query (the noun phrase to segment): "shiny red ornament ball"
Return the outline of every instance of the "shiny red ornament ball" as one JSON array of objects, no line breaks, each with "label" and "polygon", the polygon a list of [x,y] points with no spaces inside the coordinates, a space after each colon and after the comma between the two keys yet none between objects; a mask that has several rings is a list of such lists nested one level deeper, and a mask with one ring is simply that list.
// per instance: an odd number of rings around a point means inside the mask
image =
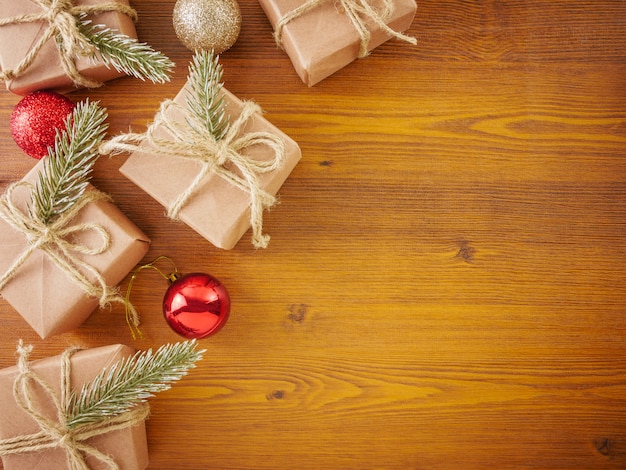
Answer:
[{"label": "shiny red ornament ball", "polygon": [[65,129],[65,119],[74,109],[74,103],[66,97],[58,93],[50,91],[36,91],[25,96],[15,107],[11,115],[10,124],[13,139],[20,149],[33,158],[40,159],[48,154],[48,147],[54,145],[57,129],[61,131]]},{"label": "shiny red ornament ball", "polygon": [[200,273],[190,273],[177,278],[168,288],[163,299],[163,311],[166,322],[174,331],[185,338],[196,339],[201,339],[216,333],[221,329],[228,319],[230,311],[230,296],[222,283],[211,275]]}]

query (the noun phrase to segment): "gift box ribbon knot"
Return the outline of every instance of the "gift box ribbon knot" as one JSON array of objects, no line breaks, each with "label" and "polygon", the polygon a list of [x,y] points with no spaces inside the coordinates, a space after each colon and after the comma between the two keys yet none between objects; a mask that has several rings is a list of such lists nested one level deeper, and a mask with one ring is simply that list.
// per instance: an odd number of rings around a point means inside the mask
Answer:
[{"label": "gift box ribbon knot", "polygon": [[[368,55],[369,43],[371,38],[371,34],[364,18],[368,18],[372,21],[382,30],[391,37],[408,42],[412,44],[418,43],[414,37],[408,36],[394,30],[387,25],[385,21],[391,14],[393,7],[393,0],[383,0],[381,10],[378,11],[372,7],[371,0],[332,0],[336,4],[339,11],[345,12],[353,24],[360,38],[360,45],[358,57],[362,58]],[[309,0],[279,19],[275,26],[274,37],[277,44],[282,48],[282,31],[285,25],[295,19],[304,15],[309,11],[331,0]]]},{"label": "gift box ribbon knot", "polygon": [[[21,339],[18,344],[18,373],[14,381],[13,396],[18,406],[34,420],[40,428],[39,432],[0,440],[0,455],[5,455],[44,451],[48,449],[59,448],[64,449],[70,470],[89,470],[86,460],[87,456],[93,456],[111,469],[120,469],[113,458],[105,454],[87,442],[91,438],[111,432],[127,428],[143,422],[149,415],[149,406],[145,403],[117,416],[103,418],[95,423],[80,423],[70,426],[68,421],[69,415],[68,405],[72,390],[70,381],[71,363],[71,355],[78,350],[74,348],[67,349],[61,356],[61,381],[60,396],[37,374],[30,367],[29,356],[33,346],[24,346]],[[48,418],[43,408],[44,404],[36,399],[34,393],[35,387],[42,389],[54,406],[56,419]]]},{"label": "gift box ribbon knot", "polygon": [[113,2],[96,5],[74,5],[73,0],[30,0],[41,8],[41,12],[19,15],[0,20],[0,27],[5,25],[38,22],[47,22],[48,26],[19,64],[12,69],[3,71],[0,76],[3,81],[14,79],[27,69],[34,62],[42,47],[49,40],[54,38],[64,72],[76,85],[91,88],[100,87],[102,83],[85,77],[79,73],[75,63],[77,57],[96,57],[97,49],[86,37],[81,31],[81,25],[88,14],[96,14],[108,12],[119,12],[128,16],[134,21],[138,19],[136,11],[127,5]]},{"label": "gift box ribbon knot", "polygon": [[[23,186],[33,191],[33,185],[24,181],[11,184],[0,198],[0,217],[8,224],[26,238],[27,246],[8,269],[0,278],[0,292],[17,273],[19,269],[33,252],[38,249],[43,251],[52,262],[56,265],[90,296],[98,298],[101,309],[113,302],[121,303],[129,308],[129,318],[135,326],[139,326],[139,317],[133,306],[128,304],[115,288],[109,287],[101,273],[87,262],[79,258],[76,254],[96,256],[107,251],[111,244],[110,236],[106,229],[98,224],[90,223],[71,224],[71,222],[86,204],[102,200],[111,200],[108,196],[100,191],[92,190],[85,192],[81,198],[49,225],[38,219],[27,210],[23,211],[13,202],[14,191]],[[99,246],[91,247],[69,241],[68,238],[75,234],[88,231],[96,233],[101,241]],[[89,273],[95,281],[91,281],[84,273]]]},{"label": "gift box ribbon knot", "polygon": [[[186,108],[171,100],[164,100],[153,122],[148,128],[145,134],[126,134],[115,137],[101,145],[100,152],[106,154],[118,151],[144,151],[190,159],[200,164],[200,170],[186,190],[177,196],[167,209],[167,216],[176,220],[180,211],[199,189],[204,178],[209,174],[214,173],[236,187],[250,195],[250,221],[253,232],[252,243],[257,248],[267,248],[270,236],[262,233],[262,223],[263,211],[273,206],[276,201],[276,197],[262,189],[259,179],[259,175],[277,170],[284,160],[285,148],[284,142],[277,135],[267,132],[243,132],[246,122],[256,113],[262,113],[261,109],[255,102],[245,101],[240,115],[231,123],[225,136],[218,140],[212,135],[206,124]],[[271,149],[273,156],[265,160],[258,160],[241,152],[256,145],[265,145]],[[184,119],[173,118],[174,114],[168,110],[172,107],[184,114]],[[159,137],[156,131],[166,130],[170,138]],[[150,143],[151,148],[139,147],[142,142]]]}]

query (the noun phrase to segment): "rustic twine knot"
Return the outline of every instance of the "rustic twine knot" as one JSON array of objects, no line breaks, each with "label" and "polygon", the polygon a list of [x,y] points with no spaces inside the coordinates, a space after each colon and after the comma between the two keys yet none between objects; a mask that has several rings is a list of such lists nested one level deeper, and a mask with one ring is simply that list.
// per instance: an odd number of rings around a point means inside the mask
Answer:
[{"label": "rustic twine knot", "polygon": [[52,0],[49,12],[47,17],[48,21],[60,34],[60,39],[62,42],[62,50],[67,51],[69,56],[76,57],[81,55],[86,56],[93,56],[96,51],[95,46],[89,43],[83,35],[79,31],[77,18],[70,12],[73,5],[71,0]]},{"label": "rustic twine knot", "polygon": [[64,430],[64,433],[63,431],[59,433],[60,437],[58,441],[58,444],[60,447],[69,448],[75,447],[75,440],[71,433],[70,434],[69,430]]},{"label": "rustic twine knot", "polygon": [[[262,113],[261,109],[255,102],[245,101],[240,115],[231,123],[225,136],[217,141],[203,122],[188,109],[169,99],[162,103],[153,123],[149,126],[145,134],[126,134],[115,137],[101,145],[99,153],[106,154],[141,151],[180,157],[199,162],[200,170],[188,188],[180,194],[167,209],[167,216],[177,221],[180,211],[199,190],[202,182],[208,174],[214,173],[232,185],[249,194],[250,198],[250,223],[253,231],[252,244],[257,248],[265,248],[269,245],[270,236],[262,233],[263,211],[272,207],[276,202],[276,198],[261,188],[260,175],[274,171],[283,164],[285,153],[285,144],[278,136],[269,132],[244,132],[246,123],[257,113]],[[262,145],[270,148],[273,154],[272,158],[265,160],[258,160],[242,152],[257,145]],[[172,118],[176,113],[168,112],[169,108],[176,108],[184,117]],[[158,137],[157,129],[163,129],[170,137]],[[149,143],[150,147],[139,146],[144,142]]]},{"label": "rustic twine knot", "polygon": [[50,11],[55,15],[61,13],[70,9],[73,5],[72,0],[48,0],[50,4]]},{"label": "rustic twine knot", "polygon": [[233,157],[232,153],[234,152],[230,147],[228,142],[220,141],[215,145],[215,153],[213,158],[209,158],[206,160],[212,160],[215,166],[222,166],[226,164]]},{"label": "rustic twine knot", "polygon": [[[383,1],[379,12],[371,6],[372,0],[333,0],[335,7],[341,14],[346,14],[354,26],[360,38],[360,44],[358,58],[362,58],[367,56],[369,52],[369,45],[371,38],[371,33],[366,23],[366,18],[369,18],[378,27],[391,37],[407,42],[414,45],[418,42],[415,37],[408,36],[394,30],[387,25],[386,21],[390,16],[393,10],[393,0],[381,0]],[[302,16],[311,10],[323,4],[327,3],[332,0],[309,0],[304,3],[279,19],[275,26],[274,37],[276,42],[279,47],[283,48],[282,35],[282,31],[285,25],[295,19]]]},{"label": "rustic twine knot", "polygon": [[[94,457],[111,470],[119,470],[119,466],[112,457],[102,452],[87,442],[91,438],[111,432],[128,428],[143,422],[148,417],[149,409],[147,404],[137,406],[129,411],[113,417],[106,417],[95,423],[75,425],[71,430],[68,426],[69,411],[68,406],[72,388],[70,380],[71,374],[71,357],[78,349],[69,347],[61,356],[61,394],[57,394],[50,385],[30,368],[29,357],[33,346],[24,346],[20,339],[17,347],[18,361],[18,372],[13,385],[13,396],[17,405],[36,422],[40,429],[39,432],[0,440],[0,456],[40,452],[50,449],[59,448],[64,450],[69,468],[73,470],[89,470],[86,460],[89,456]],[[35,386],[41,389],[48,397],[55,407],[56,421],[47,417],[40,409],[42,403],[38,403],[34,391]]]},{"label": "rustic twine knot", "polygon": [[48,227],[45,227],[41,230],[37,231],[29,232],[26,237],[28,241],[29,245],[35,245],[40,246],[52,243],[53,237],[52,233]]},{"label": "rustic twine knot", "polygon": [[126,4],[112,2],[96,5],[74,5],[74,0],[30,0],[41,8],[41,12],[37,13],[18,15],[0,20],[0,26],[36,22],[47,22],[48,26],[23,59],[12,69],[6,70],[0,73],[0,80],[7,81],[18,77],[33,64],[44,44],[49,40],[54,40],[59,54],[61,65],[65,73],[73,82],[77,86],[92,88],[101,86],[102,82],[90,79],[82,75],[78,70],[75,63],[76,59],[80,57],[87,57],[96,58],[98,50],[80,30],[81,23],[87,14],[96,14],[115,11],[130,17],[133,21],[137,21],[137,12]]},{"label": "rustic twine knot", "polygon": [[[46,15],[47,22],[59,25],[65,25],[70,27],[77,21],[69,11],[73,5],[71,0],[53,0],[49,2],[50,5]],[[43,2],[40,4],[44,4],[47,2]]]},{"label": "rustic twine knot", "polygon": [[[49,225],[36,217],[29,211],[22,211],[14,201],[14,193],[18,188],[25,187],[32,192],[33,184],[22,181],[11,184],[0,198],[0,217],[10,226],[26,238],[27,246],[0,278],[0,292],[5,288],[33,252],[38,249],[44,252],[50,260],[89,296],[98,298],[100,307],[104,308],[113,302],[125,304],[117,289],[109,287],[101,273],[87,262],[79,258],[77,254],[96,256],[105,252],[111,247],[111,236],[105,228],[95,223],[71,224],[75,217],[88,203],[110,199],[106,194],[95,190],[88,191],[68,210],[63,213]],[[72,235],[85,232],[91,232],[99,236],[100,243],[92,247],[67,240]],[[139,321],[137,312],[133,308],[133,324],[138,325]]]}]

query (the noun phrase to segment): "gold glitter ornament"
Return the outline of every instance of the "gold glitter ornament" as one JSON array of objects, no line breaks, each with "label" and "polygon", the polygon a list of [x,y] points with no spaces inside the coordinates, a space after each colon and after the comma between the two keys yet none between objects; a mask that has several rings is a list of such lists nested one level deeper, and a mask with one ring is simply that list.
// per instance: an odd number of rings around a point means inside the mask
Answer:
[{"label": "gold glitter ornament", "polygon": [[193,51],[208,51],[213,50],[215,54],[219,54],[228,49],[234,44],[239,35],[242,20],[239,6],[236,0],[177,0],[173,12],[173,24],[177,36],[184,46]]}]

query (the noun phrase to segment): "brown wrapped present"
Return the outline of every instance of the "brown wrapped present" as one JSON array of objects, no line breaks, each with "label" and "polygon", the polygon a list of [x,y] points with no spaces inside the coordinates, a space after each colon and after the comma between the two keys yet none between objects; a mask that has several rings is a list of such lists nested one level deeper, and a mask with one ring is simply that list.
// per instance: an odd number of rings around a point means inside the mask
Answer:
[{"label": "brown wrapped present", "polygon": [[65,409],[68,391],[79,391],[83,385],[89,382],[105,368],[109,368],[122,359],[133,356],[134,349],[121,345],[114,345],[78,351],[28,363],[28,349],[20,345],[21,356],[18,365],[0,370],[0,453],[5,470],[65,469],[75,468],[110,469],[113,461],[119,469],[142,470],[148,466],[148,455],[145,422],[148,412],[148,405],[142,405],[120,415],[116,418],[99,424],[73,428],[70,432],[65,422]]},{"label": "brown wrapped present", "polygon": [[149,131],[152,142],[158,142],[159,150],[145,139],[120,168],[122,173],[168,209],[168,216],[183,221],[216,246],[223,249],[231,249],[252,225],[253,231],[253,244],[258,247],[266,247],[269,236],[261,234],[261,221],[263,209],[272,205],[276,194],[302,156],[297,143],[261,116],[259,107],[253,103],[241,101],[225,89],[221,89],[227,114],[231,119],[233,135],[228,144],[221,148],[222,157],[216,158],[211,149],[213,143],[206,142],[208,147],[204,147],[200,137],[191,142],[191,146],[198,144],[197,148],[185,148],[178,155],[175,148],[168,150],[168,142],[172,133],[185,133],[188,119],[186,97],[190,91],[188,82],[174,100],[164,103]]},{"label": "brown wrapped present", "polygon": [[0,201],[0,277],[0,290],[5,300],[12,305],[42,338],[71,330],[84,322],[97,306],[123,300],[115,290],[106,286],[116,286],[143,257],[149,248],[149,239],[112,203],[101,193],[90,187],[85,194],[88,199],[65,226],[57,228],[59,240],[36,236],[20,228],[19,218],[28,211],[27,206],[30,196],[30,188],[25,185],[34,182],[43,165],[43,159],[27,174],[20,185],[14,186],[10,194],[5,193]]},{"label": "brown wrapped present", "polygon": [[[7,77],[6,84],[8,90],[19,95],[25,95],[33,91],[44,89],[51,89],[63,92],[75,88],[75,81],[68,76],[67,69],[76,66],[76,71],[86,81],[80,86],[97,86],[97,82],[102,82],[125,75],[111,67],[107,68],[102,62],[83,57],[69,59],[64,66],[54,37],[57,33],[50,22],[58,20],[59,25],[68,19],[70,13],[62,12],[54,16],[55,20],[14,21],[26,15],[45,13],[44,5],[60,3],[56,1],[36,0],[30,1],[0,0],[0,69],[5,73],[11,70],[11,75]],[[88,17],[96,24],[102,24],[111,29],[135,39],[137,35],[133,21],[137,15],[128,5],[128,0],[74,0],[76,8],[93,8],[114,4],[112,8],[106,7],[104,12],[96,12]],[[17,74],[12,72],[24,65],[24,59],[37,48],[39,40],[49,34],[53,35],[41,45],[31,64]]]},{"label": "brown wrapped present", "polygon": [[415,44],[417,40],[398,32],[405,31],[411,25],[417,9],[415,0],[258,0],[275,30],[274,36],[277,42],[288,54],[297,73],[305,84],[312,86],[344,67],[356,59],[364,57],[372,50],[392,37]]}]

